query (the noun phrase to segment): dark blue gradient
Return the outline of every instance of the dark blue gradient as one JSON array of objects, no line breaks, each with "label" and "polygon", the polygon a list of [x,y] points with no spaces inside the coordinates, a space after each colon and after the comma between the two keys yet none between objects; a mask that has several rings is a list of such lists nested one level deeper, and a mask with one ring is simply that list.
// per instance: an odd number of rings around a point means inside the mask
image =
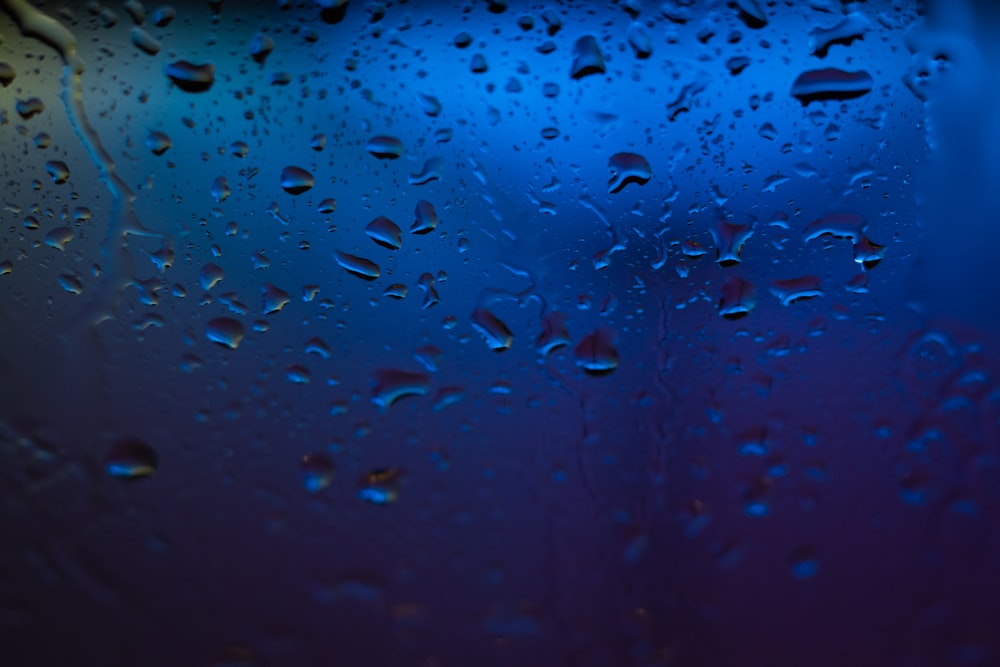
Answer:
[{"label": "dark blue gradient", "polygon": [[996,18],[986,4],[747,0],[530,4],[523,2],[202,2],[98,5],[0,0],[0,169],[4,181],[0,258],[0,655],[3,665],[407,666],[952,667],[1000,665],[1000,400],[992,212],[996,210]]}]

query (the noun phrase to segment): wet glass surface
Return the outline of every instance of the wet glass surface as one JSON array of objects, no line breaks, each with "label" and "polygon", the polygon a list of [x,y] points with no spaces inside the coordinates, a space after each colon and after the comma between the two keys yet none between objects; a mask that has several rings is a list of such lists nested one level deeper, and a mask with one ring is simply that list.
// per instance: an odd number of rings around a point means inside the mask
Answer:
[{"label": "wet glass surface", "polygon": [[993,273],[1000,164],[998,13],[990,2],[682,0],[595,3],[310,1],[65,3],[0,0],[0,483],[0,657],[8,665],[405,666],[988,666],[1000,664],[1000,324]]}]

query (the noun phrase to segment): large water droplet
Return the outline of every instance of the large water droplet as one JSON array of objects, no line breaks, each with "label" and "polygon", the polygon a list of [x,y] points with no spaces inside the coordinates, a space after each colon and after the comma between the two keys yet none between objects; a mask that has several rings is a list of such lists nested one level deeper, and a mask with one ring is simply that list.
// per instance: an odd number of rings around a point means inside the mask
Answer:
[{"label": "large water droplet", "polygon": [[146,145],[154,155],[159,156],[163,154],[172,147],[172,141],[168,135],[160,131],[151,131],[146,138]]},{"label": "large water droplet", "polygon": [[68,166],[65,162],[59,161],[48,161],[45,166],[46,170],[55,184],[63,184],[69,179],[70,173]]},{"label": "large water droplet", "polygon": [[423,200],[419,200],[416,205],[415,210],[415,221],[409,230],[415,234],[424,234],[428,233],[436,228],[438,221],[437,215],[433,206],[430,202]]},{"label": "large water droplet", "polygon": [[66,245],[73,239],[74,233],[72,229],[68,227],[59,227],[51,230],[45,235],[44,242],[50,247],[60,250],[64,250]]},{"label": "large water droplet", "polygon": [[158,54],[162,47],[159,41],[142,28],[137,26],[132,28],[131,37],[133,44],[139,49],[149,55],[154,55]]},{"label": "large water droplet", "polygon": [[605,72],[604,60],[596,38],[587,34],[576,41],[573,48],[573,58],[571,70],[571,77],[577,79],[593,74],[601,74]]},{"label": "large water droplet", "polygon": [[416,185],[423,185],[435,180],[441,179],[443,175],[444,165],[444,160],[439,157],[434,157],[427,160],[424,165],[422,171],[417,174],[411,174],[408,178],[409,184]]},{"label": "large water droplet", "polygon": [[649,181],[652,175],[651,168],[647,160],[642,156],[635,153],[625,152],[613,154],[607,165],[611,168],[611,177],[609,181],[608,192],[613,193],[620,192],[628,183],[636,183],[642,186]]},{"label": "large water droplet", "polygon": [[265,314],[270,314],[281,311],[291,300],[290,294],[272,284],[266,284],[262,289],[262,312]]},{"label": "large water droplet", "polygon": [[266,34],[258,33],[251,40],[249,44],[249,52],[253,60],[260,64],[264,63],[275,47],[275,42],[273,38]]},{"label": "large water droplet", "polygon": [[472,313],[471,319],[474,329],[480,333],[491,350],[502,352],[510,348],[513,340],[513,335],[508,326],[487,309],[479,308]]},{"label": "large water droplet", "polygon": [[586,373],[596,376],[607,375],[616,369],[619,364],[618,352],[614,344],[614,332],[606,329],[599,329],[585,337],[579,342],[574,351],[577,366],[581,367]]},{"label": "large water droplet", "polygon": [[857,71],[851,72],[834,68],[824,69],[806,71],[798,76],[792,86],[791,95],[797,98],[804,106],[813,101],[835,100],[840,101],[856,98],[866,94],[873,88],[873,78],[866,71]]},{"label": "large water droplet", "polygon": [[365,229],[367,235],[371,238],[378,244],[389,249],[394,250],[401,248],[402,242],[401,229],[392,221],[384,216],[379,216],[367,225]]},{"label": "large water droplet", "polygon": [[282,170],[280,183],[282,188],[290,194],[295,195],[301,194],[311,189],[314,184],[314,178],[312,174],[304,169],[296,166],[287,166]]},{"label": "large water droplet", "polygon": [[380,268],[376,263],[368,259],[335,250],[334,255],[336,261],[339,265],[350,273],[366,280],[374,280],[378,278],[380,274]]},{"label": "large water droplet", "polygon": [[237,349],[245,334],[245,329],[243,324],[238,320],[228,317],[218,317],[209,321],[206,326],[206,337],[211,341],[228,348]]},{"label": "large water droplet", "polygon": [[426,374],[392,369],[380,369],[375,372],[375,382],[372,401],[383,412],[402,398],[409,396],[424,395],[429,391],[429,378]]},{"label": "large water droplet", "polygon": [[366,145],[366,151],[372,155],[380,159],[397,159],[402,155],[403,149],[402,141],[395,137],[381,135],[371,138]]},{"label": "large water droplet", "polygon": [[224,271],[221,267],[214,263],[209,263],[203,266],[199,274],[199,281],[202,289],[209,290],[224,278]]},{"label": "large water droplet", "polygon": [[797,301],[823,296],[823,291],[820,286],[820,279],[816,276],[803,276],[798,278],[772,281],[771,291],[783,305],[787,306]]},{"label": "large water droplet", "polygon": [[231,193],[230,187],[227,179],[223,176],[219,176],[213,181],[210,192],[217,203],[221,203],[228,199]]},{"label": "large water droplet", "polygon": [[756,297],[756,290],[752,283],[740,277],[732,277],[723,284],[718,308],[720,316],[730,320],[740,319],[748,314],[754,308]]},{"label": "large water droplet", "polygon": [[16,71],[13,65],[7,62],[0,61],[0,85],[6,88],[8,86],[13,82],[16,77]]},{"label": "large water droplet", "polygon": [[851,12],[836,24],[829,28],[817,27],[810,32],[809,46],[812,53],[822,58],[826,56],[830,47],[835,44],[847,45],[857,39],[861,39],[871,26],[867,17],[862,12]]},{"label": "large water droplet", "polygon": [[209,63],[197,65],[184,60],[180,60],[166,65],[164,71],[170,80],[182,91],[195,93],[204,92],[210,89],[214,83],[215,66]]},{"label": "large water droplet", "polygon": [[727,267],[738,264],[741,260],[741,251],[746,240],[752,236],[752,231],[749,225],[733,223],[721,217],[717,222],[716,227],[711,230],[716,246],[716,261],[720,266]]}]

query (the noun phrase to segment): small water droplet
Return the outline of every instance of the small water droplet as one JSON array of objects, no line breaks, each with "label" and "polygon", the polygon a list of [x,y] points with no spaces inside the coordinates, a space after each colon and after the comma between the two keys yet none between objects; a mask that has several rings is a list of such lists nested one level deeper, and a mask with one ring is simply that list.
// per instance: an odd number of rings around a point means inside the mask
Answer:
[{"label": "small water droplet", "polygon": [[306,490],[314,493],[329,487],[332,482],[335,470],[333,462],[327,455],[320,453],[304,455],[300,462],[300,468],[303,484]]},{"label": "small water droplet", "polygon": [[168,135],[160,131],[151,131],[146,139],[146,145],[154,155],[159,156],[163,154],[172,147],[172,141]]},{"label": "small water droplet", "polygon": [[158,465],[158,455],[155,449],[147,443],[134,438],[125,438],[118,441],[111,446],[105,458],[105,469],[110,476],[125,480],[137,480],[149,477],[157,471]]},{"label": "small water droplet", "polygon": [[51,230],[45,235],[44,242],[50,247],[60,250],[64,250],[67,243],[75,237],[72,229],[68,227],[59,227]]},{"label": "small water droplet", "polygon": [[266,34],[258,33],[251,39],[248,49],[251,56],[254,61],[259,64],[263,64],[271,53],[275,46],[275,42],[273,38]]},{"label": "small water droplet", "polygon": [[360,484],[359,497],[373,504],[382,505],[394,504],[399,499],[399,490],[402,472],[399,468],[380,468],[371,471],[363,476]]},{"label": "small water droplet", "polygon": [[228,181],[224,176],[220,176],[213,180],[211,188],[211,195],[217,203],[221,203],[228,199],[231,193]]},{"label": "small water droplet", "polygon": [[397,159],[402,155],[403,149],[403,144],[398,138],[390,136],[380,135],[371,138],[366,145],[366,151],[377,158],[382,159]]}]

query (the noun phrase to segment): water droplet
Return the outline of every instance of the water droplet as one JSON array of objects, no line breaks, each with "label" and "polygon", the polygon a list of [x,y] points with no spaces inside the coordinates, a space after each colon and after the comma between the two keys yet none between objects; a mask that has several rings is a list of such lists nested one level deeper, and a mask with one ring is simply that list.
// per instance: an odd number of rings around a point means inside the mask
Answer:
[{"label": "water droplet", "polygon": [[51,137],[48,133],[44,132],[40,132],[34,136],[33,141],[36,147],[43,150],[48,148],[51,144]]},{"label": "water droplet", "polygon": [[420,93],[418,96],[418,101],[425,114],[432,117],[438,116],[442,110],[442,105],[439,99],[436,97]]},{"label": "water droplet", "polygon": [[441,179],[443,175],[444,165],[443,159],[439,157],[433,157],[426,161],[421,172],[417,174],[409,174],[408,181],[410,185],[423,185],[435,180]]},{"label": "water droplet", "polygon": [[756,0],[730,0],[729,6],[736,11],[738,17],[748,28],[755,29],[759,29],[765,27],[768,22],[766,15],[759,5]]},{"label": "water droplet", "polygon": [[401,140],[391,136],[380,135],[371,138],[366,145],[366,151],[377,158],[382,159],[397,159],[402,155],[403,147]]},{"label": "water droplet", "polygon": [[248,154],[249,148],[248,143],[241,141],[236,141],[231,144],[230,148],[230,152],[236,157],[240,158],[244,158]]},{"label": "water droplet", "polygon": [[275,46],[275,42],[273,38],[266,34],[258,33],[251,40],[248,47],[250,55],[255,62],[259,64],[263,64],[271,53]]},{"label": "water droplet", "polygon": [[60,250],[64,250],[67,243],[75,237],[72,229],[68,227],[59,227],[51,230],[45,235],[44,242],[50,247]]},{"label": "water droplet", "polygon": [[573,60],[571,70],[571,77],[577,79],[593,74],[603,74],[605,70],[604,60],[596,38],[587,34],[576,41],[573,48]]},{"label": "water droplet", "polygon": [[25,100],[18,99],[15,104],[15,109],[22,119],[26,120],[34,116],[43,112],[45,108],[43,101],[37,97],[32,97]]},{"label": "water droplet", "polygon": [[853,213],[830,213],[808,224],[805,229],[803,239],[807,242],[828,235],[838,238],[847,239],[854,241],[858,240],[866,226],[865,216]]},{"label": "water droplet", "polygon": [[723,284],[718,308],[720,316],[730,320],[740,319],[748,314],[753,309],[756,299],[756,289],[752,283],[740,277],[731,277]]},{"label": "water droplet", "polygon": [[429,390],[429,378],[426,374],[392,369],[380,369],[375,372],[375,382],[372,401],[383,412],[402,398],[426,394]]},{"label": "water droplet", "polygon": [[9,260],[5,260],[0,263],[0,276],[4,275],[8,275],[12,273],[13,267],[13,262]]},{"label": "water droplet", "polygon": [[502,352],[510,348],[513,340],[513,335],[508,326],[487,309],[479,308],[474,311],[471,316],[473,328],[480,333],[491,350]]},{"label": "water droplet", "polygon": [[336,261],[339,265],[350,273],[366,280],[374,280],[378,278],[380,274],[380,268],[376,263],[370,260],[346,253],[335,251],[334,256]]},{"label": "water droplet", "polygon": [[798,579],[808,579],[816,576],[819,570],[819,564],[815,557],[814,550],[808,546],[804,546],[793,551],[789,556],[789,561],[792,571],[793,576]]},{"label": "water droplet", "polygon": [[649,58],[652,52],[652,44],[649,36],[641,24],[632,24],[629,28],[627,35],[628,41],[638,59],[644,59]]},{"label": "water droplet", "polygon": [[608,192],[613,193],[620,192],[628,183],[636,183],[642,186],[649,181],[652,175],[650,165],[644,157],[635,153],[621,152],[613,155],[609,160],[608,165],[611,170],[611,177],[609,181]]},{"label": "water droplet", "polygon": [[166,27],[176,16],[176,12],[174,8],[168,5],[158,7],[154,10],[151,16],[151,21],[155,27]]},{"label": "water droplet", "polygon": [[854,261],[862,265],[866,269],[872,269],[880,263],[884,254],[884,246],[873,242],[864,235],[854,243]]},{"label": "water droplet", "polygon": [[332,461],[326,454],[318,453],[303,456],[300,463],[303,485],[307,491],[315,493],[329,487],[333,480],[335,469]]},{"label": "water droplet", "polygon": [[59,285],[68,293],[77,295],[82,293],[83,289],[82,283],[78,277],[68,274],[61,274],[57,280]]},{"label": "water droplet", "polygon": [[848,45],[856,39],[862,39],[864,35],[870,28],[870,23],[867,17],[860,12],[851,12],[830,28],[817,27],[810,32],[809,47],[812,54],[822,58],[826,56],[829,48],[835,44]]},{"label": "water droplet", "polygon": [[453,39],[453,44],[458,48],[464,49],[471,45],[473,38],[466,32],[458,32]]},{"label": "water droplet", "polygon": [[365,229],[367,235],[371,238],[378,244],[389,249],[394,250],[401,248],[402,242],[401,229],[392,221],[384,216],[379,216],[367,225]]},{"label": "water droplet", "polygon": [[211,188],[211,195],[217,203],[221,203],[228,199],[231,193],[228,181],[224,176],[220,176],[213,180]]},{"label": "water droplet", "polygon": [[323,200],[318,204],[317,208],[318,212],[325,215],[332,214],[336,209],[336,199],[328,198]]},{"label": "water droplet", "polygon": [[110,476],[125,480],[137,480],[152,476],[158,469],[158,455],[155,449],[145,442],[132,438],[124,438],[113,444],[105,457],[105,469]]},{"label": "water droplet", "polygon": [[599,376],[609,374],[617,368],[619,364],[618,352],[614,344],[614,332],[604,329],[599,329],[584,337],[573,350],[577,365],[590,375]]},{"label": "water droplet", "polygon": [[131,38],[134,45],[139,49],[149,55],[154,55],[158,54],[162,47],[159,41],[142,28],[137,26],[132,28],[131,33]]},{"label": "water droplet", "polygon": [[749,58],[745,56],[735,56],[727,60],[725,64],[726,67],[733,76],[740,74],[751,62]]},{"label": "water droplet", "polygon": [[272,284],[267,284],[262,289],[262,312],[265,314],[272,314],[280,311],[292,300],[288,293]]},{"label": "water droplet", "polygon": [[8,86],[16,79],[16,70],[11,63],[0,61],[0,85],[6,88]]},{"label": "water droplet", "polygon": [[151,131],[146,138],[146,145],[154,155],[159,156],[163,154],[172,147],[172,141],[168,135],[160,131]]},{"label": "water droplet", "polygon": [[415,234],[426,234],[435,229],[438,223],[437,215],[433,206],[430,202],[423,200],[419,200],[416,205],[415,210],[415,221],[409,230]]},{"label": "water droplet", "polygon": [[388,286],[383,292],[384,296],[396,299],[404,299],[408,293],[408,289],[406,285],[401,283],[396,283]]},{"label": "water droplet", "polygon": [[716,261],[720,266],[729,267],[738,264],[741,260],[741,252],[744,244],[752,235],[752,230],[748,224],[739,224],[720,218],[712,232],[716,247]]},{"label": "water droplet", "polygon": [[54,184],[63,184],[69,179],[70,173],[69,169],[65,162],[59,161],[48,161],[45,166],[46,170],[50,176]]},{"label": "water droplet", "polygon": [[395,503],[398,499],[402,470],[395,468],[382,468],[373,470],[362,477],[360,485],[359,497],[373,504],[386,505]]},{"label": "water droplet", "polygon": [[283,189],[290,194],[295,195],[301,194],[311,189],[314,184],[314,178],[312,174],[304,169],[296,166],[287,166],[282,170],[280,184]]},{"label": "water droplet", "polygon": [[199,281],[203,290],[210,290],[224,278],[224,272],[222,268],[216,264],[209,263],[203,266],[199,274]]},{"label": "water droplet", "polygon": [[823,296],[823,291],[820,286],[820,279],[816,276],[803,276],[798,278],[772,281],[771,291],[783,305],[787,306],[797,301]]},{"label": "water droplet", "polygon": [[237,349],[245,334],[245,329],[243,324],[238,320],[228,317],[218,317],[209,321],[206,326],[206,337],[211,341],[228,348]]},{"label": "water droplet", "polygon": [[484,55],[480,53],[475,53],[470,62],[470,70],[474,73],[484,73],[488,71],[488,65]]},{"label": "water droplet", "polygon": [[791,95],[797,98],[804,106],[813,101],[835,100],[842,101],[859,97],[868,93],[873,87],[873,78],[866,71],[857,71],[851,72],[833,68],[824,69],[806,71],[798,76],[792,86]]},{"label": "water droplet", "polygon": [[311,375],[306,367],[299,365],[290,365],[286,370],[285,376],[288,381],[294,384],[306,384],[311,381]]},{"label": "water droplet", "polygon": [[542,330],[536,341],[536,348],[541,355],[546,355],[556,349],[568,345],[570,341],[570,337],[565,323],[566,319],[566,315],[558,312],[553,312],[545,315],[542,321]]},{"label": "water droplet", "polygon": [[166,65],[164,71],[166,75],[181,91],[194,93],[204,92],[210,89],[214,83],[215,66],[211,64],[196,65],[184,60],[180,60]]}]

